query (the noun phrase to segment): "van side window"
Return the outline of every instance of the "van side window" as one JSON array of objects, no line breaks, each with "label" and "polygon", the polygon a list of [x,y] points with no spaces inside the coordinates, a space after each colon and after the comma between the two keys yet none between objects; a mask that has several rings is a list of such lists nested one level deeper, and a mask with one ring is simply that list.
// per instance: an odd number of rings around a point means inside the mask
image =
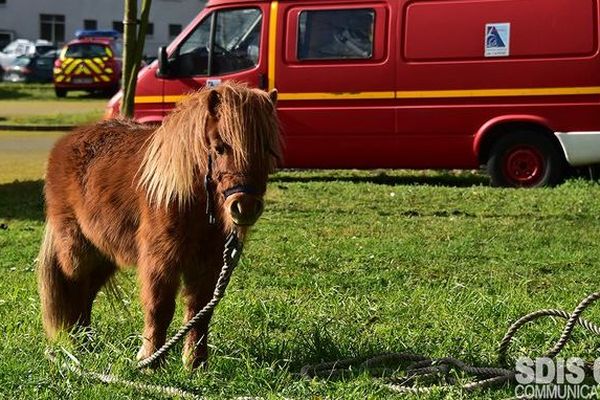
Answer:
[{"label": "van side window", "polygon": [[299,16],[298,55],[298,60],[341,59],[368,59],[372,57],[373,53],[374,9],[351,9],[347,10],[302,11]]},{"label": "van side window", "polygon": [[[173,63],[173,72],[178,76],[205,76],[209,74],[213,76],[240,71],[254,67],[258,64],[259,56],[262,15],[260,10],[252,8],[219,11],[203,20],[185,40],[181,43]],[[210,32],[213,18],[215,18],[214,31]],[[213,37],[212,46],[212,57],[209,57],[211,50],[211,36]],[[213,61],[209,67],[209,59]]]}]

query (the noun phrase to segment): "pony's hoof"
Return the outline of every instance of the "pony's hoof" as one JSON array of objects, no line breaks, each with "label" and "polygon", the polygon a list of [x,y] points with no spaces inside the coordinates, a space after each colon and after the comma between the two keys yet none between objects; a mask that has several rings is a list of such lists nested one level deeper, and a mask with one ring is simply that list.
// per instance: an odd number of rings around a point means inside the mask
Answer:
[{"label": "pony's hoof", "polygon": [[197,348],[192,349],[190,345],[185,344],[182,356],[182,360],[184,367],[188,370],[192,371],[197,369],[206,370],[208,369],[208,361],[207,363],[208,356],[206,353],[201,351]]},{"label": "pony's hoof", "polygon": [[140,348],[137,354],[136,359],[137,361],[141,361],[147,358],[153,354],[153,350],[151,346],[146,341]]},{"label": "pony's hoof", "polygon": [[184,367],[189,371],[194,371],[198,369],[204,371],[208,369],[208,363],[207,359],[199,357],[196,357],[183,355],[182,359]]}]

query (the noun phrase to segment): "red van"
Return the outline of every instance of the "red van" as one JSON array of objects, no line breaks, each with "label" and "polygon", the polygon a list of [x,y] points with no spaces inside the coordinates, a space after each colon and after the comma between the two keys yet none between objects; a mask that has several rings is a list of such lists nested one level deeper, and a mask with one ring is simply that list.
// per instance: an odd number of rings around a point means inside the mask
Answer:
[{"label": "red van", "polygon": [[[159,59],[139,73],[134,117],[143,122],[160,122],[186,92],[231,79],[245,81],[262,89],[279,89],[278,111],[286,144],[284,166],[295,168],[437,168],[470,169],[485,165],[495,185],[522,187],[550,185],[560,182],[568,166],[586,166],[600,163],[600,103],[599,0],[213,0],[167,48],[159,50]],[[118,113],[119,94],[109,103],[108,116]]]}]

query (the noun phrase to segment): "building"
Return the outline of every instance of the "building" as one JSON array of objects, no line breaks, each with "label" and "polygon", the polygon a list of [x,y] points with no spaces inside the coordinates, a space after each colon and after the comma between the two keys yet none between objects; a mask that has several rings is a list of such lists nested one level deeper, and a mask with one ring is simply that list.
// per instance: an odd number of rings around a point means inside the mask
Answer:
[{"label": "building", "polygon": [[[0,0],[0,49],[14,39],[21,38],[32,40],[45,39],[60,45],[72,39],[76,30],[81,29],[114,29],[122,32],[122,25],[124,5],[125,0]],[[149,26],[145,47],[145,55],[155,56],[158,47],[169,43],[203,8],[206,2],[202,0],[154,0],[150,11]],[[138,0],[138,8],[142,2]]]}]

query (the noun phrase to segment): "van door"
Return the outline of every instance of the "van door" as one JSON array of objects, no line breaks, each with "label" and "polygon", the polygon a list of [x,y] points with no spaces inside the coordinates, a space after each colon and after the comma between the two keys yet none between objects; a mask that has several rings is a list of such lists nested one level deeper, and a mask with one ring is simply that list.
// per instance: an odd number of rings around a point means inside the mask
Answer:
[{"label": "van door", "polygon": [[163,102],[166,112],[186,93],[200,89],[206,85],[211,86],[218,85],[221,81],[230,80],[244,81],[255,87],[266,86],[266,62],[261,54],[266,43],[262,37],[267,33],[263,23],[268,6],[260,5],[253,5],[243,8],[223,8],[211,10],[180,40],[170,52],[169,59],[168,76],[162,77],[164,90]]},{"label": "van door", "polygon": [[[320,1],[280,3],[278,13],[279,29],[271,29],[278,34],[269,41],[274,44],[277,56],[270,76],[279,92],[278,109],[286,144],[284,164],[289,167],[353,168],[371,168],[392,166],[395,159],[396,144],[394,111],[395,53],[387,36],[392,23],[390,5],[382,1],[324,3]],[[277,2],[273,2],[272,9],[277,7]]]}]

